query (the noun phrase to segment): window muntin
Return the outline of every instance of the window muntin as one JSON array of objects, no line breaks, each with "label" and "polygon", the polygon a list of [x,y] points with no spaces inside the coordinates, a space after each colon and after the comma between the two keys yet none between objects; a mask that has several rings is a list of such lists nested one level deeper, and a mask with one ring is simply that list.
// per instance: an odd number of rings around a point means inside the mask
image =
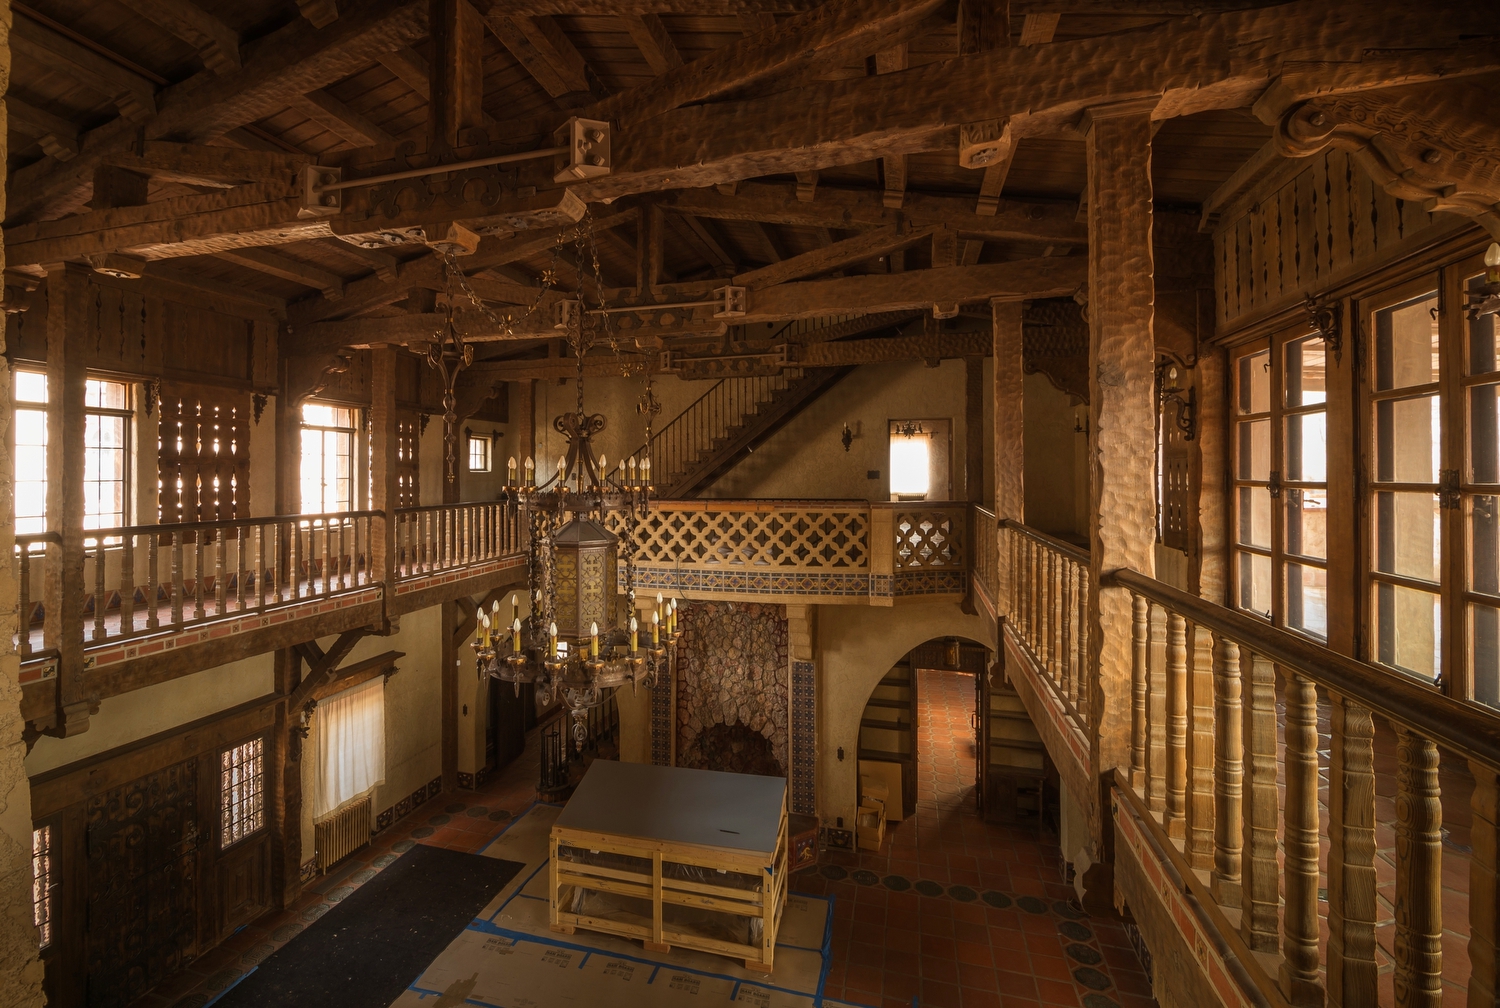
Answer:
[{"label": "window muntin", "polygon": [[[1500,707],[1500,331],[1495,314],[1470,320],[1464,312],[1464,394],[1463,419],[1468,424],[1462,447],[1464,458],[1459,490],[1465,567],[1462,608],[1462,656],[1466,661],[1473,699],[1492,707]],[[1461,289],[1472,290],[1487,282],[1484,274],[1465,271],[1460,280]]]},{"label": "window muntin", "polygon": [[355,413],[353,409],[324,404],[308,403],[302,406],[301,466],[300,471],[302,514],[314,514],[354,510],[354,489]]},{"label": "window muntin", "polygon": [[468,471],[473,472],[491,472],[491,451],[492,443],[490,437],[470,434],[467,439],[468,453]]},{"label": "window muntin", "polygon": [[[129,521],[131,436],[132,432],[131,385],[126,382],[93,378],[85,380],[84,429],[84,528],[108,528],[124,525]],[[15,371],[15,530],[19,534],[47,531],[47,510],[48,380],[45,372]]]},{"label": "window muntin", "polygon": [[34,923],[38,932],[39,948],[46,949],[52,942],[53,845],[51,824],[33,829],[32,873],[33,877],[33,909]]},{"label": "window muntin", "polygon": [[264,785],[264,739],[256,738],[223,751],[221,755],[221,850],[259,831],[265,824]]},{"label": "window muntin", "polygon": [[1317,639],[1328,639],[1327,597],[1327,352],[1321,338],[1298,329],[1247,349],[1234,363],[1234,513],[1235,603],[1240,608]]},{"label": "window muntin", "polygon": [[1438,681],[1443,671],[1442,587],[1443,525],[1439,494],[1443,454],[1443,413],[1440,296],[1435,285],[1392,304],[1376,305],[1371,314],[1374,347],[1371,357],[1369,411],[1371,451],[1369,506],[1371,521],[1368,570],[1371,584],[1371,659],[1429,681]]},{"label": "window muntin", "polygon": [[44,373],[18,370],[14,374],[14,502],[15,530],[17,534],[39,533],[47,531],[47,453],[48,429],[46,408],[47,398],[47,379]]},{"label": "window muntin", "polygon": [[85,401],[85,468],[84,472],[85,528],[111,528],[125,525],[128,521],[130,442],[132,414],[130,407],[130,386],[125,382],[91,379],[86,382]]}]

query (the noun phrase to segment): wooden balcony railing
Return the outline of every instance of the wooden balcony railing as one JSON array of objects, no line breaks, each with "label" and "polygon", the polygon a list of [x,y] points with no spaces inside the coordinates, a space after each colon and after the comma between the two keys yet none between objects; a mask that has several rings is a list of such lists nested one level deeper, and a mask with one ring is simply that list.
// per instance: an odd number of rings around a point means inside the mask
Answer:
[{"label": "wooden balcony railing", "polygon": [[659,501],[636,530],[637,562],[709,569],[748,569],[826,571],[861,571],[870,569],[871,504],[866,501],[702,501]]},{"label": "wooden balcony railing", "polygon": [[1000,595],[999,546],[999,530],[995,513],[987,508],[976,505],[972,511],[970,568],[972,579],[980,585],[992,608],[998,610]]},{"label": "wooden balcony railing", "polygon": [[1088,616],[1089,554],[1084,550],[1013,521],[1003,519],[998,530],[998,561],[1003,570],[997,572],[997,607],[1009,627],[1082,728],[1089,723],[1090,687],[1093,675],[1089,661],[1090,626]]},{"label": "wooden balcony railing", "polygon": [[[1382,1003],[1380,960],[1389,957],[1396,1005],[1434,1005],[1455,997],[1466,983],[1468,1005],[1496,1004],[1497,853],[1500,849],[1500,717],[1391,671],[1347,658],[1293,634],[1131,571],[1107,574],[1102,586],[1127,590],[1133,599],[1133,654],[1129,766],[1116,771],[1117,785],[1171,864],[1166,865],[1225,939],[1228,952],[1260,991],[1275,991],[1284,1003],[1358,1006]],[[1443,917],[1444,799],[1438,785],[1440,751],[1467,762],[1474,778],[1467,921]],[[1376,841],[1388,824],[1377,820],[1376,717],[1395,729],[1395,840]],[[1329,724],[1326,834],[1320,824],[1320,706]],[[1320,835],[1328,836],[1325,939],[1320,941]],[[1444,958],[1445,927],[1452,950],[1455,932],[1469,931],[1467,962]],[[1284,741],[1278,742],[1278,691],[1284,710]],[[1394,935],[1384,935],[1388,918],[1394,917]],[[1394,862],[1394,888],[1389,885],[1389,856]],[[1254,955],[1279,953],[1279,962]]]},{"label": "wooden balcony railing", "polygon": [[[288,602],[362,588],[371,582],[367,564],[372,522],[380,512],[351,512],[89,529],[84,534],[84,640],[88,645],[183,628],[221,618],[259,611]],[[33,616],[38,574],[48,562],[41,545],[59,541],[58,533],[17,536],[16,561],[21,583],[22,626],[17,645],[23,660],[41,648],[44,632]]]},{"label": "wooden balcony railing", "polygon": [[524,543],[518,508],[508,502],[476,502],[405,508],[396,510],[396,552],[395,577],[400,581],[479,564],[521,551]]}]

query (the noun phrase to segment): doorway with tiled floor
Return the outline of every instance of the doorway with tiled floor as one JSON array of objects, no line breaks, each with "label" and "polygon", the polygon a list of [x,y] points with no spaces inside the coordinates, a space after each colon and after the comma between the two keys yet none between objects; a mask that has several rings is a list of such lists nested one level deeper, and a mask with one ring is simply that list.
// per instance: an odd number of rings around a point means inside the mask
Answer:
[{"label": "doorway with tiled floor", "polygon": [[[797,873],[793,890],[835,897],[830,969],[824,996],[872,1008],[1052,1008],[1149,1008],[1149,984],[1120,924],[1087,918],[1076,906],[1053,840],[1035,829],[984,824],[974,803],[973,676],[923,670],[919,687],[919,787],[917,813],[890,830],[880,852],[826,853],[818,867]],[[539,738],[533,730],[524,754],[475,791],[450,792],[431,799],[306,890],[294,907],[262,918],[138,1001],[134,1008],[201,1008],[283,944],[315,928],[322,915],[417,842],[478,853],[534,800],[539,768]]]}]

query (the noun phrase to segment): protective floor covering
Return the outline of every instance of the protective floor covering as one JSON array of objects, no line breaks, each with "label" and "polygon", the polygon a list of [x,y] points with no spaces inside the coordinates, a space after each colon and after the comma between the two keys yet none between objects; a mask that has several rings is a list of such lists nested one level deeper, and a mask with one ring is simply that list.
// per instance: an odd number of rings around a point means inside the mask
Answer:
[{"label": "protective floor covering", "polygon": [[341,1008],[385,1008],[485,905],[492,903],[522,869],[521,863],[417,845],[327,913],[318,928],[279,949],[214,1003],[221,1008],[303,1008],[310,1005],[337,1005]]},{"label": "protective floor covering", "polygon": [[768,976],[747,971],[740,960],[680,949],[664,954],[645,952],[640,942],[584,930],[568,937],[549,931],[546,885],[547,839],[560,808],[537,803],[517,820],[482,853],[526,865],[516,878],[394,1003],[393,1008],[475,1005],[485,1008],[543,1008],[587,1004],[590,1008],[647,1006],[728,1005],[762,1008],[819,1008],[827,967],[833,903],[828,898],[789,894],[778,938],[774,972]]}]

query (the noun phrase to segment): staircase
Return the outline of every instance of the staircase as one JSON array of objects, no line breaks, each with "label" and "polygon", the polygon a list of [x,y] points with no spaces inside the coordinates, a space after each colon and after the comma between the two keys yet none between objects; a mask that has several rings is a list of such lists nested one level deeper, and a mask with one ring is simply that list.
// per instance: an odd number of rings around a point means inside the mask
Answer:
[{"label": "staircase", "polygon": [[655,479],[663,499],[688,499],[705,489],[825,391],[852,371],[852,367],[801,370],[792,368],[772,376],[724,378],[651,438],[650,451]]}]

